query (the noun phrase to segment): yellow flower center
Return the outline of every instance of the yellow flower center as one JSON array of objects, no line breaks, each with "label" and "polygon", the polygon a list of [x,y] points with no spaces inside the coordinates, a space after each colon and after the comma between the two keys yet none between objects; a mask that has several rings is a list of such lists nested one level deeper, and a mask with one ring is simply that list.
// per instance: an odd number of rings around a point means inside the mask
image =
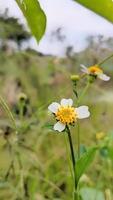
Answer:
[{"label": "yellow flower center", "polygon": [[98,66],[94,65],[96,66],[92,66],[88,68],[89,72],[92,74],[97,75],[99,73],[103,73],[102,68],[101,70]]},{"label": "yellow flower center", "polygon": [[64,124],[71,124],[75,122],[77,118],[77,113],[75,112],[75,108],[70,106],[61,106],[58,110],[56,114],[54,115],[56,115],[56,119]]}]

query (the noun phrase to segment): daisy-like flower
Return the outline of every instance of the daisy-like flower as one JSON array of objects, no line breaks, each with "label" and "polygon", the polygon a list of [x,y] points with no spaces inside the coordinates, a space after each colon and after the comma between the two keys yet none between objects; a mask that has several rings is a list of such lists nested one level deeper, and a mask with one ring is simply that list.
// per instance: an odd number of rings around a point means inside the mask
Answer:
[{"label": "daisy-like flower", "polygon": [[48,109],[54,114],[57,121],[57,123],[53,126],[54,130],[61,132],[65,129],[67,125],[72,125],[78,120],[76,119],[81,119],[86,118],[90,116],[90,112],[88,110],[88,106],[81,106],[77,108],[76,108],[72,106],[73,104],[73,100],[71,99],[62,99],[60,103],[60,104],[56,102],[53,102],[53,103],[49,105]]},{"label": "daisy-like flower", "polygon": [[91,66],[87,68],[86,66],[82,65],[81,66],[82,69],[80,70],[86,74],[91,75],[92,75],[99,78],[100,79],[105,81],[109,81],[110,79],[110,77],[103,73],[103,70],[97,65]]}]

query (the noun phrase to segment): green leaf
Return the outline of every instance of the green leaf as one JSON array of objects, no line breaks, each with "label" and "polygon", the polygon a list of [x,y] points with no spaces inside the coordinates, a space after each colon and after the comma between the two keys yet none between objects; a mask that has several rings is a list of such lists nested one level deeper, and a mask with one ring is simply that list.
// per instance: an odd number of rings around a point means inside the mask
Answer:
[{"label": "green leaf", "polygon": [[110,21],[111,22],[113,22],[113,1],[111,0],[74,0],[77,2],[81,4],[91,10],[103,17]]},{"label": "green leaf", "polygon": [[85,153],[80,157],[81,158],[77,160],[76,165],[75,172],[76,170],[76,181],[78,185],[78,183],[80,178],[85,171],[89,166],[93,160],[95,156],[97,148],[98,147],[94,147],[92,148],[91,148]]},{"label": "green leaf", "polygon": [[27,21],[33,35],[34,35],[38,42],[39,42],[43,35],[45,31],[46,27],[46,17],[44,12],[41,8],[39,3],[38,0],[16,0],[17,3],[24,15]]},{"label": "green leaf", "polygon": [[87,152],[86,146],[84,144],[80,144],[80,156],[81,156],[85,153]]},{"label": "green leaf", "polygon": [[108,147],[108,154],[110,159],[113,160],[113,147]]},{"label": "green leaf", "polygon": [[80,194],[83,200],[105,200],[104,195],[101,191],[93,188],[84,187],[86,188],[82,188],[80,191]]}]

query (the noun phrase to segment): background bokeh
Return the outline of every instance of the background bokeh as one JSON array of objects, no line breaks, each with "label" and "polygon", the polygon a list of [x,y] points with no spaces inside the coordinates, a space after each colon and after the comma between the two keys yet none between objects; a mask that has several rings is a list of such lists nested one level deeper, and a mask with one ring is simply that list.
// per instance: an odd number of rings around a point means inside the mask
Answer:
[{"label": "background bokeh", "polygon": [[[53,32],[49,36],[51,43],[54,43],[53,37],[56,44],[63,46],[65,54],[58,56],[47,54],[45,55],[41,52],[32,49],[32,45],[25,49],[22,47],[27,44],[32,36],[18,20],[10,16],[7,11],[1,12],[0,19],[0,94],[8,104],[14,116],[19,129],[19,134],[16,138],[11,122],[1,106],[0,109],[0,200],[42,200],[46,199],[53,200],[71,200],[71,192],[72,184],[65,145],[65,133],[59,134],[55,133],[50,127],[54,122],[48,112],[47,106],[54,101],[60,101],[61,98],[72,98],[76,101],[73,92],[70,76],[73,74],[80,74],[80,63],[89,66],[98,63],[113,52],[113,39],[109,34],[104,38],[103,33],[94,35],[89,33],[84,41],[87,45],[78,52],[75,48],[76,44],[68,43],[66,47],[63,42],[66,38],[66,35],[61,33],[62,27],[55,28]],[[86,193],[87,188],[96,188],[99,193],[96,200],[103,200],[108,193],[112,196],[113,189],[112,185],[113,179],[113,149],[112,147],[113,133],[113,57],[102,65],[104,72],[110,76],[111,80],[107,82],[99,80],[92,84],[81,104],[87,104],[91,111],[91,118],[80,122],[81,148],[83,152],[85,148],[100,142],[97,136],[101,132],[105,137],[105,141],[103,141],[101,151],[97,155],[90,169],[84,175],[81,184],[85,189],[81,192]],[[26,94],[27,97],[24,116],[20,114],[18,96],[22,93]],[[72,128],[73,142],[76,148],[76,131],[77,127]],[[79,87],[81,91],[85,85],[84,80]]]}]

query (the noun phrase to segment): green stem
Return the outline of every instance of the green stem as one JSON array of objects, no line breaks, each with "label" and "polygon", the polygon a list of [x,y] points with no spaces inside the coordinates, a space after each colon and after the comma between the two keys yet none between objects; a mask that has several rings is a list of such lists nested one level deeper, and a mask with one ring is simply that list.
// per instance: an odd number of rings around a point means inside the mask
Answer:
[{"label": "green stem", "polygon": [[85,88],[84,89],[77,101],[77,105],[79,105],[85,95],[89,88],[91,83],[90,83],[89,79],[88,81]]},{"label": "green stem", "polygon": [[24,186],[24,180],[23,167],[21,159],[20,152],[16,152],[16,154],[19,166],[20,170],[20,186],[21,194],[24,200],[25,198],[25,193],[26,193],[24,189],[25,189]]},{"label": "green stem", "polygon": [[68,146],[67,139],[66,135],[67,136],[65,133],[65,143],[66,149],[66,153],[68,156],[68,163],[70,170],[71,176],[74,182],[73,170],[72,169],[70,156],[70,152]]},{"label": "green stem", "polygon": [[23,114],[24,110],[24,106],[23,102],[20,102],[19,107],[19,113],[20,111],[19,115],[21,126],[22,128],[24,121],[23,116],[24,112]]},{"label": "green stem", "polygon": [[[90,86],[91,82],[90,84],[90,80],[87,80],[87,82],[86,86],[83,90],[80,96],[81,97],[78,97],[77,101],[77,105],[78,107],[80,103],[84,96],[88,90]],[[79,123],[78,121],[77,132],[77,140],[78,152],[77,150],[78,154],[78,160],[80,157],[80,130]],[[75,94],[75,93],[74,92],[74,94]]]},{"label": "green stem", "polygon": [[74,150],[72,140],[71,133],[69,128],[67,125],[66,129],[67,127],[67,131],[69,143],[71,154],[72,163],[73,167],[74,181],[74,187],[73,200],[78,200],[76,199],[77,197],[77,184],[75,170],[76,161],[75,160]]},{"label": "green stem", "polygon": [[5,176],[5,180],[7,180],[10,174],[11,170],[13,171],[13,175],[15,175],[14,168],[14,154],[12,146],[9,141],[8,138],[6,139],[8,150],[9,148],[9,151],[11,158],[12,159],[9,167]]},{"label": "green stem", "polygon": [[79,122],[78,120],[77,127],[77,134],[78,132],[77,137],[78,149],[78,160],[80,157],[80,129]]},{"label": "green stem", "polygon": [[107,57],[103,60],[96,65],[101,65],[108,60],[113,57],[113,54],[111,54],[111,55]]},{"label": "green stem", "polygon": [[17,129],[14,117],[13,116],[13,115],[8,106],[2,97],[0,95],[0,102],[3,108],[4,109],[11,120],[13,125],[15,129],[16,131]]}]

